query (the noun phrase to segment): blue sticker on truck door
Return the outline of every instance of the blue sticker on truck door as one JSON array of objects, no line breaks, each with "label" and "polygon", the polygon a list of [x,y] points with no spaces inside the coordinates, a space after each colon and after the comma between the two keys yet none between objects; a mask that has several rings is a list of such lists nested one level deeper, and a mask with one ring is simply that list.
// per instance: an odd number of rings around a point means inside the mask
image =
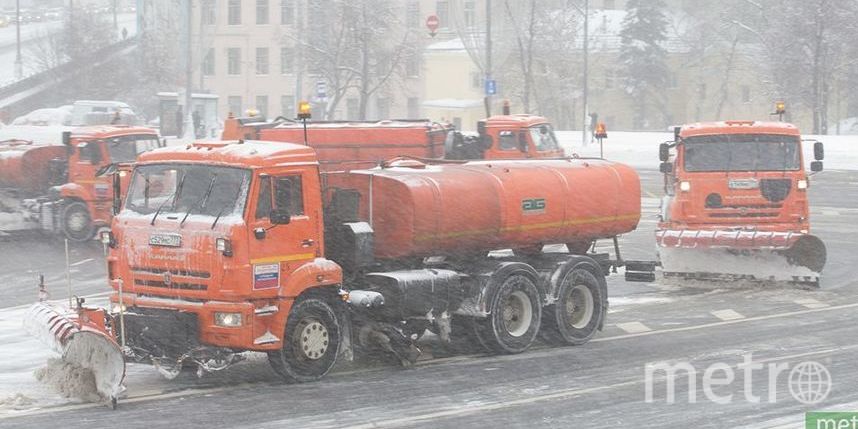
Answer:
[{"label": "blue sticker on truck door", "polygon": [[253,274],[254,278],[253,285],[254,290],[262,289],[279,288],[280,267],[278,262],[271,264],[265,264],[253,265]]}]

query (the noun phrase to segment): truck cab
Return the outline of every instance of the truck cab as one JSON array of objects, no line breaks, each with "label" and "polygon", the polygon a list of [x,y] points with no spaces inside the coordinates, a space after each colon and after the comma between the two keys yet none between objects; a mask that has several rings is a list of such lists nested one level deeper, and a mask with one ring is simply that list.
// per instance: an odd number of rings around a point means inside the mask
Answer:
[{"label": "truck cab", "polygon": [[161,142],[153,129],[119,126],[92,126],[78,128],[64,135],[63,142],[66,147],[66,157],[52,160],[45,167],[54,185],[47,190],[47,198],[40,205],[39,215],[43,229],[61,232],[73,241],[83,241],[93,238],[98,228],[110,225],[113,190],[110,177],[103,174],[116,165],[135,162],[139,154],[158,147]]},{"label": "truck cab", "polygon": [[478,131],[483,150],[480,158],[485,159],[555,158],[564,157],[564,151],[560,147],[552,125],[546,118],[527,114],[515,114],[513,115],[497,115],[478,122]]}]

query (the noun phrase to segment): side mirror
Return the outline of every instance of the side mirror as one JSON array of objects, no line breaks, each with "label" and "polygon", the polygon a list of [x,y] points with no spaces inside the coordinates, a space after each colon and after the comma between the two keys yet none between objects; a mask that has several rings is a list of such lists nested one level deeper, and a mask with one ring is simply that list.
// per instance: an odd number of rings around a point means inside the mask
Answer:
[{"label": "side mirror", "polygon": [[813,147],[814,153],[814,159],[818,161],[820,161],[824,159],[824,147],[822,142],[815,142]]},{"label": "side mirror", "polygon": [[819,172],[823,171],[823,163],[820,161],[812,161],[810,164],[811,171],[814,172]]},{"label": "side mirror", "polygon": [[292,199],[293,191],[292,187],[294,182],[287,177],[274,179],[274,196],[273,200],[274,204],[269,216],[271,223],[276,225],[287,224],[291,222],[291,214],[290,210]]},{"label": "side mirror", "polygon": [[[113,191],[112,206],[113,214],[116,215],[118,214],[121,208],[121,178],[117,171],[112,177],[112,185]],[[115,165],[114,163],[110,165]]]},{"label": "side mirror", "polygon": [[663,162],[665,162],[669,160],[670,150],[670,145],[667,143],[662,143],[659,147],[659,160]]},{"label": "side mirror", "polygon": [[659,168],[660,172],[665,174],[669,174],[673,172],[673,164],[669,162],[662,162]]},{"label": "side mirror", "polygon": [[291,215],[288,209],[284,208],[280,209],[272,209],[269,215],[270,222],[275,225],[282,225],[289,224],[291,220]]}]

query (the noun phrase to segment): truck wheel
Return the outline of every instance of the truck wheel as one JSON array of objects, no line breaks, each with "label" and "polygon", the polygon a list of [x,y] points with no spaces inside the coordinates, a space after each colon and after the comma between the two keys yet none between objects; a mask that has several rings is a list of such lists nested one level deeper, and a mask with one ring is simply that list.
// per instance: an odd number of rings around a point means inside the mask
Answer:
[{"label": "truck wheel", "polygon": [[475,320],[477,334],[481,343],[491,351],[499,353],[519,353],[525,351],[532,343],[538,334],[541,317],[541,306],[539,293],[533,281],[521,274],[513,274],[504,280],[494,295],[489,308],[490,314],[487,318]]},{"label": "truck wheel", "polygon": [[85,203],[78,201],[74,201],[65,205],[62,211],[62,229],[65,236],[70,240],[80,242],[86,241],[92,239],[94,235],[95,229],[90,216],[88,208]]},{"label": "truck wheel", "polygon": [[545,308],[542,333],[543,338],[552,343],[570,345],[580,345],[589,341],[595,334],[604,315],[603,299],[598,280],[589,271],[582,269],[575,269],[567,273],[559,287],[557,302]]},{"label": "truck wheel", "polygon": [[282,377],[287,383],[295,383],[315,381],[327,374],[334,365],[340,348],[341,338],[341,331],[336,314],[329,304],[319,298],[307,298],[299,301],[292,307],[286,323],[282,348],[268,354],[270,364],[276,373]]}]

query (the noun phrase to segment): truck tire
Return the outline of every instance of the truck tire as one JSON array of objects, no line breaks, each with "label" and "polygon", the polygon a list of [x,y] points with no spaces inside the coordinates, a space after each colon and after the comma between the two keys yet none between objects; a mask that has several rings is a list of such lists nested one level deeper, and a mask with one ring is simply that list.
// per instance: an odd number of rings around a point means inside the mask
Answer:
[{"label": "truck tire", "polygon": [[65,236],[71,241],[82,242],[90,240],[94,237],[95,228],[92,222],[87,205],[84,202],[75,200],[64,204],[61,217],[62,223],[62,230]]},{"label": "truck tire", "polygon": [[489,306],[489,316],[484,319],[475,319],[476,333],[481,344],[490,351],[497,353],[519,353],[528,349],[538,334],[542,308],[539,293],[533,281],[527,276],[520,274],[513,274],[502,281],[493,296]]},{"label": "truck tire", "polygon": [[543,314],[542,337],[547,341],[554,344],[569,345],[580,345],[589,341],[596,333],[604,316],[605,309],[603,305],[604,300],[598,280],[592,273],[584,269],[578,268],[568,272],[558,288],[557,299],[554,304],[546,306]]},{"label": "truck tire", "polygon": [[315,381],[321,378],[331,370],[336,362],[341,343],[341,330],[337,316],[332,307],[322,299],[313,297],[300,300],[293,305],[288,316],[281,349],[268,353],[269,362],[276,373],[288,383],[299,383]]}]

